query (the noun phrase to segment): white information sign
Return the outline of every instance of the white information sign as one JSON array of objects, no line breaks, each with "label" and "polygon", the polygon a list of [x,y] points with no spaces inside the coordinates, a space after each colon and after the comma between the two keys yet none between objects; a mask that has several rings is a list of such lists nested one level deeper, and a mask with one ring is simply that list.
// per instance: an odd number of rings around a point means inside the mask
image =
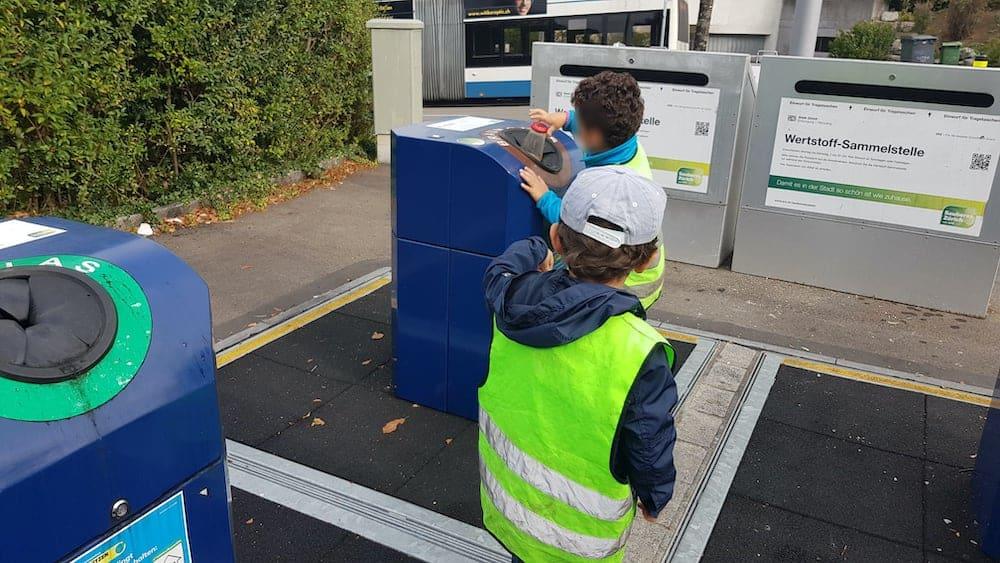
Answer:
[{"label": "white information sign", "polygon": [[10,221],[0,222],[0,249],[5,249],[44,238],[51,237],[65,232],[64,230],[19,220],[8,220]]},{"label": "white information sign", "polygon": [[[666,188],[707,194],[720,95],[719,89],[667,84],[640,82],[645,108],[645,114],[638,135],[649,161],[654,180]],[[572,109],[571,100],[572,94],[581,79],[555,76],[550,78],[549,93],[549,111],[566,111]]]},{"label": "white information sign", "polygon": [[434,123],[428,125],[428,127],[460,132],[469,131],[502,122],[500,120],[478,117],[467,116]]},{"label": "white information sign", "polygon": [[879,105],[782,98],[766,198],[766,205],[974,236],[979,236],[1000,156],[1000,117],[977,114]]}]

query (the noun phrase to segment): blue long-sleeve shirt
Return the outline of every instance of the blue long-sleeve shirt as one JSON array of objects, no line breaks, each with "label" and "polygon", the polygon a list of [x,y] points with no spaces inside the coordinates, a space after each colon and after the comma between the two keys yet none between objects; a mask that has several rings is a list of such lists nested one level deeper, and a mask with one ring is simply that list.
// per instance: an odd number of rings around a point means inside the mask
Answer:
[{"label": "blue long-sleeve shirt", "polygon": [[[627,163],[633,159],[638,149],[638,138],[633,135],[630,139],[618,146],[598,153],[585,153],[583,161],[586,167],[620,165]],[[561,206],[561,198],[552,191],[548,191],[536,203],[537,207],[547,221],[552,224],[559,222]],[[568,114],[567,120],[562,129],[574,134],[577,128],[575,111],[570,110]]]},{"label": "blue long-sleeve shirt", "polygon": [[[540,274],[536,269],[547,255],[548,247],[540,236],[515,243],[489,265],[484,278],[484,294],[499,329],[508,337],[524,345],[541,348],[560,346],[573,341],[599,328],[609,317],[630,312],[644,317],[644,312],[635,296],[605,285],[579,281],[563,269]],[[658,515],[674,494],[675,471],[672,454],[676,433],[671,412],[677,401],[676,385],[664,350],[657,346],[649,354],[641,366],[627,397],[613,443],[609,466],[613,476],[622,483],[629,483],[642,503],[651,514]]]}]

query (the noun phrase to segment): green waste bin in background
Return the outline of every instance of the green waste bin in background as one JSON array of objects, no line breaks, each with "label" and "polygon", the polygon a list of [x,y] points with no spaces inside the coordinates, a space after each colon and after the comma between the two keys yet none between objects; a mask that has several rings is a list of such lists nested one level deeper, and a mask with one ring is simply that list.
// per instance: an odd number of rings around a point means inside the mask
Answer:
[{"label": "green waste bin in background", "polygon": [[901,61],[906,62],[930,64],[934,64],[934,49],[937,37],[929,35],[910,35],[901,38]]},{"label": "green waste bin in background", "polygon": [[941,44],[940,55],[940,64],[947,65],[956,65],[960,64],[960,58],[962,43],[957,41],[952,42],[944,42]]}]

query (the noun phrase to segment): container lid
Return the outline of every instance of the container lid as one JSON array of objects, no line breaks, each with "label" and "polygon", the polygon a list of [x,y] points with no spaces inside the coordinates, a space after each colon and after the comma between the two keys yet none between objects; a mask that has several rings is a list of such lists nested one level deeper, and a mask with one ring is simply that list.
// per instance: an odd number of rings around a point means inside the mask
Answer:
[{"label": "container lid", "polygon": [[46,266],[0,270],[0,377],[31,383],[55,383],[77,377],[99,362],[114,342],[117,326],[117,314],[108,292],[92,278],[70,269]]}]

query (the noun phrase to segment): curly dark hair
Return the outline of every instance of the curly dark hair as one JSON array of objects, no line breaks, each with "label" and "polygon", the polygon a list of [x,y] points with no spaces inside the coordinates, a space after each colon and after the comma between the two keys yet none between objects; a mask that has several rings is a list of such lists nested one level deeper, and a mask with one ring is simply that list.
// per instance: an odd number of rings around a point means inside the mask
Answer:
[{"label": "curly dark hair", "polygon": [[573,93],[571,100],[577,114],[577,119],[589,127],[595,128],[603,133],[607,148],[617,147],[636,134],[642,122],[644,110],[644,104],[638,83],[630,74],[607,71],[603,71],[598,74],[581,81]]},{"label": "curly dark hair", "polygon": [[[647,264],[657,251],[659,244],[656,239],[648,243],[637,245],[624,245],[618,248],[612,248],[588,236],[573,230],[560,222],[557,228],[557,235],[562,245],[563,254],[562,258],[571,272],[580,279],[598,283],[605,283],[623,278],[636,268]],[[621,231],[621,227],[603,219],[592,217],[589,222],[602,227]]]}]

